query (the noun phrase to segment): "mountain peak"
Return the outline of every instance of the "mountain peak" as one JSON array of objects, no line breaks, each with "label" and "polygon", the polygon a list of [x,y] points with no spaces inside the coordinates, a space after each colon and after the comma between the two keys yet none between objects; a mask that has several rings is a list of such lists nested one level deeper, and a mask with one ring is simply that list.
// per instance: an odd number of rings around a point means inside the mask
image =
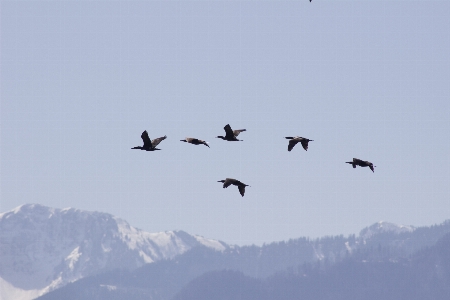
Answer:
[{"label": "mountain peak", "polygon": [[384,221],[380,221],[372,225],[361,230],[360,235],[363,239],[368,239],[375,235],[387,232],[391,232],[397,234],[399,234],[408,232],[412,232],[416,229],[415,228],[414,226],[406,225],[399,225],[397,224]]},{"label": "mountain peak", "polygon": [[126,221],[107,213],[85,211],[73,208],[60,209],[47,207],[39,204],[25,204],[0,214],[0,277],[6,282],[5,286],[11,285],[16,288],[22,290],[47,292],[73,281],[103,271],[119,268],[133,269],[149,263],[163,259],[169,259],[181,254],[194,247],[199,246],[222,250],[226,248],[226,244],[183,232],[171,231],[151,233],[133,227]]}]

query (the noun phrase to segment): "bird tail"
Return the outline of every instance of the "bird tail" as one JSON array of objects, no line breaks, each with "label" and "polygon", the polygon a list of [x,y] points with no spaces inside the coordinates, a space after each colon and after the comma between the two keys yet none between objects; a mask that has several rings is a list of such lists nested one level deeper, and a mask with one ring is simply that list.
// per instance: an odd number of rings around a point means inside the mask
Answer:
[{"label": "bird tail", "polygon": [[287,139],[293,139],[293,137],[284,137]]}]

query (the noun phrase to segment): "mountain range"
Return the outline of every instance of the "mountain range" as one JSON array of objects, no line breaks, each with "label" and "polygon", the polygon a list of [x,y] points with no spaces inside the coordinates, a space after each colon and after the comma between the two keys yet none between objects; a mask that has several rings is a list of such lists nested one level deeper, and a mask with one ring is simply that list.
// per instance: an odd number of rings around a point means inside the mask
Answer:
[{"label": "mountain range", "polygon": [[84,211],[72,208],[62,209],[51,208],[36,204],[27,204],[18,207],[11,211],[0,214],[0,299],[31,299],[72,282],[88,276],[109,270],[118,269],[134,270],[148,263],[172,258],[196,246],[209,247],[218,250],[223,250],[227,247],[225,243],[189,234],[182,231],[171,231],[155,233],[146,232],[130,226],[126,221],[105,213]]},{"label": "mountain range", "polygon": [[[450,221],[429,227],[413,227],[384,222],[379,222],[365,228],[358,235],[342,236],[330,236],[317,239],[300,238],[258,246],[237,246],[180,231],[149,233],[130,226],[126,221],[105,213],[84,211],[72,208],[64,209],[51,208],[36,204],[27,204],[0,215],[0,300],[19,299],[27,300],[42,296],[38,299],[155,299],[163,300],[176,299],[205,299],[211,296],[205,286],[215,287],[211,282],[222,282],[211,292],[223,293],[222,299],[233,299],[236,295],[227,293],[232,291],[236,280],[247,294],[238,296],[243,299],[265,298],[258,293],[280,297],[264,289],[271,286],[271,291],[278,291],[287,281],[307,286],[305,277],[314,281],[307,284],[329,281],[331,286],[337,283],[329,279],[332,274],[359,267],[380,270],[381,263],[388,270],[403,266],[402,272],[409,274],[420,261],[426,261],[422,265],[433,262],[431,249],[443,241],[450,230]],[[286,285],[286,291],[293,290],[307,300],[307,296]],[[328,299],[315,293],[317,299]],[[436,276],[430,271],[428,276]]]}]

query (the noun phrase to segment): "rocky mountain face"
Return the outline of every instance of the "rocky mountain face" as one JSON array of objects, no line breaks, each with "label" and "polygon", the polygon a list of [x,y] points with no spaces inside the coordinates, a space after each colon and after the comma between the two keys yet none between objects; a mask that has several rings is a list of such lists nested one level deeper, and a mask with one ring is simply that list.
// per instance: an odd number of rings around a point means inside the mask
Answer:
[{"label": "rocky mountain face", "polygon": [[130,226],[126,221],[105,213],[84,211],[72,208],[62,209],[56,209],[34,204],[25,204],[11,211],[0,214],[0,299],[31,299],[81,278],[117,268],[131,270],[159,260],[172,258],[196,246],[202,246],[224,251],[227,246],[223,243],[197,236],[190,235],[181,231],[176,232],[172,231],[156,233],[149,233]]}]

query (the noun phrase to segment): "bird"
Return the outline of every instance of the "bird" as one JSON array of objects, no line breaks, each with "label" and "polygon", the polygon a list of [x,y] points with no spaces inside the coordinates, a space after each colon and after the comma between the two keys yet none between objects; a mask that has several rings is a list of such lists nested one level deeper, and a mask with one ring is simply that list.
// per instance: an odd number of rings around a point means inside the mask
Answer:
[{"label": "bird", "polygon": [[246,129],[232,130],[229,124],[227,124],[224,128],[226,135],[224,136],[218,136],[215,138],[220,138],[227,141],[243,141],[236,138],[241,132],[246,131]]},{"label": "bird", "polygon": [[206,142],[202,140],[198,140],[200,139],[186,137],[184,140],[179,140],[181,141],[189,143],[196,145],[198,145],[202,144],[208,147],[210,147],[207,142]]},{"label": "bird", "polygon": [[130,149],[138,149],[147,151],[162,150],[155,147],[162,141],[168,137],[166,136],[157,138],[153,140],[150,139],[147,131],[145,130],[141,135],[141,137],[144,143],[143,146],[137,146]]},{"label": "bird", "polygon": [[223,183],[223,188],[226,188],[232,184],[238,187],[240,193],[243,198],[245,191],[245,187],[250,185],[247,185],[238,180],[231,178],[227,178],[224,180],[217,181]]},{"label": "bird", "polygon": [[374,164],[368,161],[364,161],[360,159],[354,158],[353,157],[353,161],[349,162],[347,162],[345,163],[352,164],[353,168],[356,168],[357,165],[361,167],[369,167],[374,173],[374,167],[377,167],[373,165]]},{"label": "bird", "polygon": [[289,143],[288,147],[288,151],[291,151],[294,147],[296,144],[300,142],[305,150],[306,152],[308,149],[308,143],[314,140],[312,140],[305,138],[297,136],[295,137],[285,137],[285,138],[290,140]]}]

